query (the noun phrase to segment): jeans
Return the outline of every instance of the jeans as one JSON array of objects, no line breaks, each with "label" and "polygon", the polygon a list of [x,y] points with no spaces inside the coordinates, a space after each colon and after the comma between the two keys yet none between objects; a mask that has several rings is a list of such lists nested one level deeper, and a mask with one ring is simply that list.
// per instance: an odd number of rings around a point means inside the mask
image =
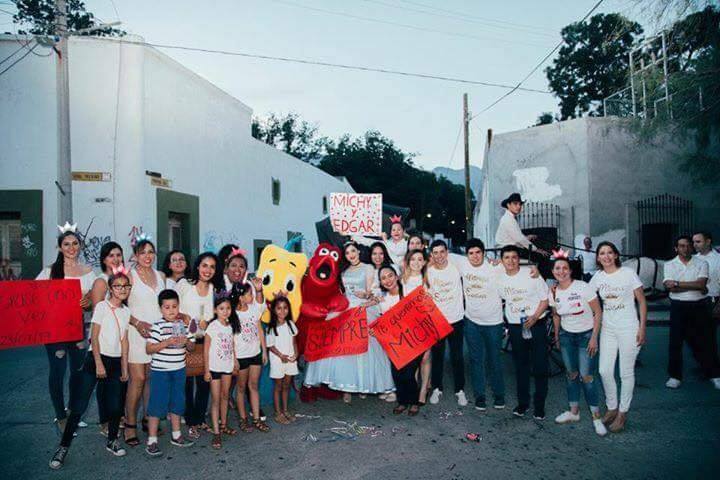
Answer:
[{"label": "jeans", "polygon": [[463,322],[459,321],[451,325],[454,331],[445,338],[441,340],[433,346],[431,352],[432,356],[431,379],[432,387],[443,391],[443,380],[445,349],[446,340],[449,345],[455,391],[456,393],[464,389],[465,380],[464,373],[463,342]]},{"label": "jeans", "polygon": [[465,318],[465,340],[467,344],[471,363],[471,378],[476,400],[485,400],[486,381],[485,370],[487,364],[491,386],[496,403],[504,403],[505,392],[501,358],[501,352],[504,327],[502,323],[497,325],[479,325]]},{"label": "jeans", "polygon": [[[605,393],[607,409],[612,410],[618,409],[624,413],[628,412],[633,396],[635,380],[634,370],[636,358],[640,350],[636,340],[639,324],[628,327],[620,328],[604,325],[600,335],[599,356],[599,371]],[[619,407],[617,387],[615,379],[615,365],[619,355],[619,368],[621,383]]]},{"label": "jeans", "polygon": [[536,410],[544,411],[545,401],[548,389],[548,356],[546,334],[546,319],[540,319],[531,328],[532,338],[527,340],[522,338],[522,327],[518,324],[509,324],[509,333],[516,373],[518,403],[520,407],[528,408],[530,397],[530,377],[531,369],[533,370],[535,387],[534,398],[534,406]]},{"label": "jeans", "polygon": [[64,382],[68,359],[70,363],[69,398],[69,403],[72,404],[79,389],[82,381],[82,370],[86,349],[79,348],[75,342],[62,342],[58,343],[46,344],[45,347],[49,364],[49,392],[55,413],[55,417],[59,420],[64,420],[67,416],[65,409],[64,392]]},{"label": "jeans", "polygon": [[416,373],[420,366],[423,355],[420,355],[398,371],[394,365],[391,365],[391,372],[396,389],[397,401],[399,405],[411,406],[419,404],[419,392],[420,388],[416,378]]},{"label": "jeans", "polygon": [[185,388],[186,372],[184,367],[178,370],[166,371],[151,370],[150,389],[150,394],[147,411],[147,416],[163,419],[170,413],[181,416],[185,413]]},{"label": "jeans", "polygon": [[205,381],[202,375],[192,377],[187,377],[185,383],[185,419],[187,427],[200,425],[205,422],[206,414],[208,406],[210,389],[210,383]]},{"label": "jeans", "polygon": [[99,380],[96,375],[95,359],[89,352],[80,375],[79,388],[70,403],[70,413],[61,441],[61,446],[69,448],[81,417],[86,411],[96,385],[98,386],[98,397],[107,415],[108,427],[108,441],[113,441],[118,437],[119,425],[123,410],[121,372],[121,365],[120,358],[100,356],[106,371],[107,377]]},{"label": "jeans", "polygon": [[587,347],[592,336],[592,330],[576,333],[572,333],[561,329],[559,336],[561,353],[567,373],[567,392],[569,405],[576,408],[579,404],[581,387],[584,392],[585,398],[590,408],[591,412],[595,413],[599,412],[599,397],[598,386],[595,378],[598,362],[597,352],[593,357],[588,356]]},{"label": "jeans", "polygon": [[668,373],[670,377],[682,380],[683,374],[683,344],[687,342],[704,374],[708,378],[715,378],[720,377],[720,364],[718,360],[715,331],[712,319],[712,302],[708,300],[696,301],[695,302],[671,300],[670,319],[670,331],[668,365]]}]

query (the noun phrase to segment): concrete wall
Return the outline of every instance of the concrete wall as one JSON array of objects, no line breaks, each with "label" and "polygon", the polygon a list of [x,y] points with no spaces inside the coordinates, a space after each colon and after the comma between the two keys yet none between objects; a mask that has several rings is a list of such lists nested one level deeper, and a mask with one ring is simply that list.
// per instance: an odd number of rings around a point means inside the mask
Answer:
[{"label": "concrete wall", "polygon": [[[261,239],[284,245],[288,231],[303,233],[307,240],[303,248],[311,252],[317,241],[314,223],[323,217],[322,198],[335,191],[353,191],[350,185],[250,137],[252,109],[156,50],[132,43],[88,38],[73,38],[70,44],[70,70],[71,136],[73,171],[109,172],[113,177],[111,182],[73,182],[74,219],[83,231],[93,222],[88,237],[94,250],[111,237],[129,249],[129,233],[137,227],[157,238],[156,187],[152,186],[145,170],[159,173],[172,182],[171,190],[200,197],[200,250],[217,248],[230,241],[248,249],[253,264],[253,239]],[[56,229],[56,123],[54,56],[42,58],[31,55],[0,79],[0,158],[2,162],[0,189],[44,189],[44,228],[45,238],[43,253],[45,264],[54,258]],[[0,37],[0,59],[8,55],[19,45],[10,37]],[[280,180],[281,196],[279,206],[272,203],[272,179]]]}]

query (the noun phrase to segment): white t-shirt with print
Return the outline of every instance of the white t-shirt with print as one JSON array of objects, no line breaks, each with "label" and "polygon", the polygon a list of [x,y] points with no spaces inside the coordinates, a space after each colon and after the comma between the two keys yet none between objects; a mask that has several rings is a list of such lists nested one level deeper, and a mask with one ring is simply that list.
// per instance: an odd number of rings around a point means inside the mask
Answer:
[{"label": "white t-shirt with print", "polygon": [[549,305],[555,309],[556,313],[560,316],[562,329],[571,333],[576,333],[585,332],[594,328],[594,321],[592,311],[590,307],[589,302],[597,298],[595,292],[586,282],[578,280],[573,280],[569,287],[564,290],[557,286],[554,293],[550,291],[548,297]]},{"label": "white t-shirt with print", "polygon": [[266,310],[266,305],[253,302],[246,311],[237,310],[236,313],[239,319],[240,325],[240,332],[234,335],[235,349],[236,358],[241,359],[251,358],[257,356],[261,351],[261,344],[258,327],[262,313]]},{"label": "white t-shirt with print", "polygon": [[461,257],[455,261],[462,275],[465,304],[465,316],[475,324],[491,326],[503,323],[502,302],[497,290],[497,278],[505,272],[501,264],[495,266],[485,259],[479,267],[474,267],[467,257]]},{"label": "white t-shirt with print", "polygon": [[210,371],[218,373],[232,373],[234,365],[235,358],[233,354],[233,334],[231,325],[223,325],[218,319],[211,321],[206,330],[205,336],[210,337],[211,341],[208,356],[208,362]]},{"label": "white t-shirt with print", "polygon": [[527,316],[534,314],[537,310],[541,302],[547,300],[549,290],[544,280],[541,277],[531,278],[529,269],[521,267],[520,271],[513,275],[509,275],[504,271],[498,276],[497,283],[497,291],[501,298],[505,300],[505,315],[509,324],[520,324],[523,309]]},{"label": "white t-shirt with print", "polygon": [[639,326],[639,322],[634,293],[635,289],[644,287],[635,271],[625,267],[621,267],[610,275],[601,269],[594,275],[589,284],[592,290],[597,292],[603,303],[603,328],[609,327],[616,328],[634,328]]},{"label": "white t-shirt with print", "polygon": [[464,313],[462,284],[460,272],[452,263],[448,262],[447,266],[441,270],[434,267],[428,268],[427,274],[429,286],[428,292],[450,324],[456,323],[462,320]]},{"label": "white t-shirt with print", "polygon": [[403,287],[403,291],[404,295],[407,295],[414,290],[422,285],[423,285],[423,275],[414,275],[408,277],[407,281],[402,281]]},{"label": "white t-shirt with print", "polygon": [[[111,305],[108,301],[104,300],[96,305],[92,315],[91,323],[99,325],[100,329],[99,339],[100,353],[105,356],[116,358],[120,358],[122,353],[121,346],[121,340],[127,336],[129,322],[130,320],[130,309],[123,305],[116,308]],[[92,351],[92,343],[89,350]]]}]

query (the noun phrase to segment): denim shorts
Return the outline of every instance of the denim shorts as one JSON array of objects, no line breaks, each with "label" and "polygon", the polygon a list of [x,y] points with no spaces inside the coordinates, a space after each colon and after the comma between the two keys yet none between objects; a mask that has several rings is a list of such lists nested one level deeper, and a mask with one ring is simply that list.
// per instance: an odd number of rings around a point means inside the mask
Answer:
[{"label": "denim shorts", "polygon": [[181,369],[172,371],[162,371],[152,370],[150,376],[150,395],[147,414],[152,417],[165,418],[168,413],[179,415],[183,415],[185,410],[185,392],[186,374],[185,367]]}]

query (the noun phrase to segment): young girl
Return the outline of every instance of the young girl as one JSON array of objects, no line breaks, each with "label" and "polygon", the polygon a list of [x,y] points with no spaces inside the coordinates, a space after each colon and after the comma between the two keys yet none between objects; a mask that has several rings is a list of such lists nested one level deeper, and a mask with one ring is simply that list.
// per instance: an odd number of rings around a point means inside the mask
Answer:
[{"label": "young girl", "polygon": [[227,426],[228,399],[235,362],[233,334],[240,331],[239,321],[229,296],[218,296],[214,302],[214,309],[215,317],[209,324],[205,332],[204,347],[204,363],[205,367],[204,380],[210,383],[211,394],[212,398],[211,411],[213,433],[212,448],[219,449],[222,445],[221,434],[233,436],[237,431]]},{"label": "young girl", "polygon": [[[399,267],[402,263],[404,257],[408,249],[408,243],[405,238],[405,230],[400,217],[394,216],[391,219],[391,228],[389,237],[383,230],[382,234],[383,242],[389,254],[387,257],[389,261],[396,264]],[[352,240],[362,245],[371,246],[375,240],[361,236],[353,236]]]},{"label": "young girl", "polygon": [[[428,288],[427,273],[428,256],[424,249],[412,249],[405,255],[403,272],[401,280],[403,291],[409,293],[421,286]],[[421,383],[419,395],[419,405],[426,405],[428,391],[430,384],[430,379],[432,366],[431,357],[431,350],[427,350],[422,357],[420,371],[420,377]],[[419,238],[415,236],[411,238]]]},{"label": "young girl", "polygon": [[274,393],[275,422],[282,424],[287,424],[295,421],[295,417],[288,412],[288,399],[293,377],[298,374],[297,359],[297,346],[296,342],[297,328],[292,319],[289,300],[285,297],[278,296],[270,304],[270,319],[267,332],[266,341],[267,347],[270,353],[270,377],[275,380]]},{"label": "young girl", "polygon": [[192,272],[184,253],[180,250],[176,249],[170,251],[165,257],[163,262],[162,271],[166,277],[166,287],[170,289],[175,289],[177,284],[181,279],[190,277]]},{"label": "young girl", "polygon": [[109,298],[98,303],[92,316],[91,341],[91,355],[86,356],[84,364],[79,372],[80,378],[78,389],[70,404],[71,413],[65,426],[60,444],[49,464],[50,468],[57,469],[62,467],[81,417],[85,412],[96,385],[98,386],[98,399],[108,417],[108,431],[106,449],[115,456],[124,456],[126,452],[117,440],[120,420],[123,408],[121,390],[121,385],[128,380],[128,351],[129,347],[127,334],[130,317],[130,311],[124,304],[130,292],[131,287],[129,279],[124,269],[117,269],[108,279],[110,293]]},{"label": "young girl", "polygon": [[[264,303],[256,303],[251,285],[247,283],[239,283],[234,286],[232,296],[237,305],[236,312],[239,322],[239,330],[234,332],[235,354],[239,364],[239,371],[237,379],[236,402],[240,419],[240,429],[244,432],[251,432],[253,427],[262,432],[267,432],[271,429],[262,419],[260,411],[260,400],[258,387],[263,365],[267,363],[267,352],[264,333],[260,318],[266,307]],[[249,423],[245,403],[246,392],[249,392],[249,399],[253,420],[252,427]],[[255,290],[261,290],[261,279],[254,278]]]}]

